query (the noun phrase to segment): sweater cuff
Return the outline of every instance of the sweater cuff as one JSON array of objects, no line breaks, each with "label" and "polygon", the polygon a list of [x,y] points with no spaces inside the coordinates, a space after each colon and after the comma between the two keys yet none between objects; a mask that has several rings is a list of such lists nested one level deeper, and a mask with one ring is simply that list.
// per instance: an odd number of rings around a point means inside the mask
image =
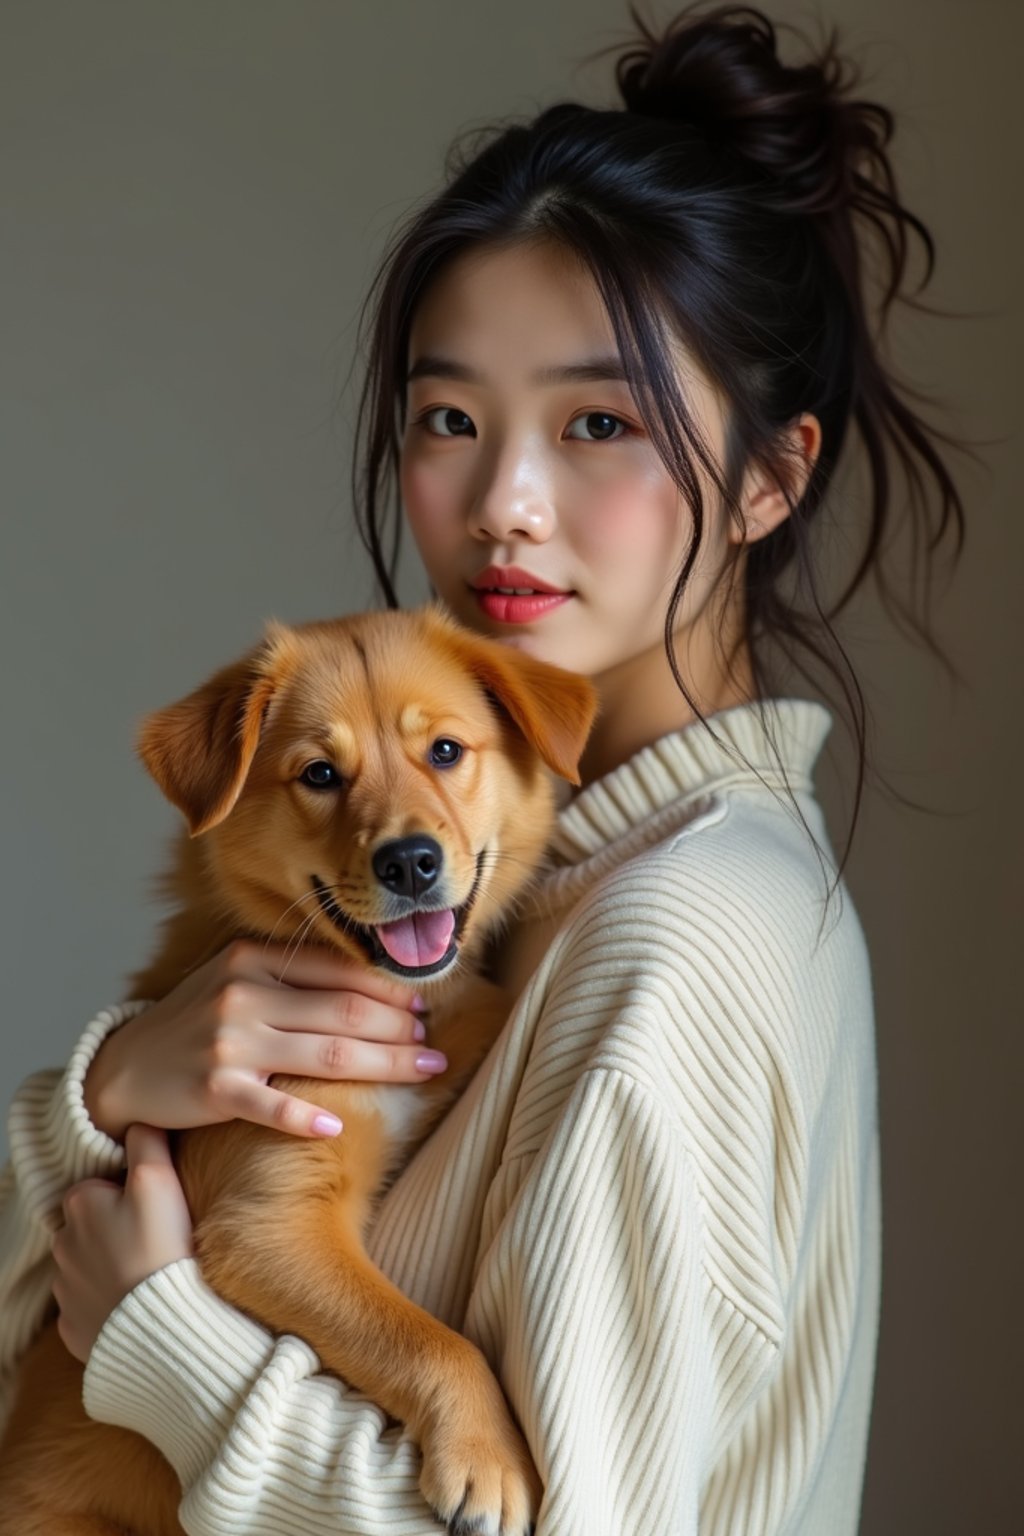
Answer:
[{"label": "sweater cuff", "polygon": [[51,1069],[32,1074],[21,1086],[10,1105],[8,1129],[12,1160],[19,1166],[19,1179],[26,1200],[52,1230],[60,1221],[60,1202],[70,1185],[88,1177],[112,1178],[126,1166],[124,1146],[93,1125],[84,1103],[84,1081],[90,1065],[108,1035],[151,1004],[147,1001],[134,1001],[103,1010],[88,1024],[72,1051],[67,1067],[59,1076]]},{"label": "sweater cuff", "polygon": [[320,1371],[318,1356],[304,1341],[290,1335],[278,1338],[220,1298],[202,1278],[195,1258],[182,1258],[158,1270],[134,1287],[110,1314],[93,1346],[84,1374],[83,1403],[90,1418],[138,1431],[153,1443],[172,1465],[186,1491],[215,1456],[247,1402],[258,1412],[254,1385],[273,1359],[273,1373],[299,1379]]}]

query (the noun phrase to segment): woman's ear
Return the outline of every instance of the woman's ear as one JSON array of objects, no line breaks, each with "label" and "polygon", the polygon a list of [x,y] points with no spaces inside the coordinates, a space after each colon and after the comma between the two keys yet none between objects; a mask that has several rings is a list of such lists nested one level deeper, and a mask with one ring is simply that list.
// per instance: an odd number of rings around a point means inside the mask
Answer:
[{"label": "woman's ear", "polygon": [[241,659],[219,670],[206,683],[182,700],[148,715],[142,722],[135,741],[138,755],[169,801],[185,815],[192,838],[218,824],[229,814],[242,790],[259,741],[262,724],[276,691],[290,672],[290,630],[272,620],[262,643]]},{"label": "woman's ear", "polygon": [[730,518],[727,532],[728,542],[738,544],[756,542],[771,532],[791,514],[779,478],[784,479],[794,500],[800,501],[821,448],[822,432],[818,419],[810,413],[803,413],[783,435],[779,449],[780,457],[774,472],[751,464],[745,475],[740,499],[746,526],[740,529]]}]

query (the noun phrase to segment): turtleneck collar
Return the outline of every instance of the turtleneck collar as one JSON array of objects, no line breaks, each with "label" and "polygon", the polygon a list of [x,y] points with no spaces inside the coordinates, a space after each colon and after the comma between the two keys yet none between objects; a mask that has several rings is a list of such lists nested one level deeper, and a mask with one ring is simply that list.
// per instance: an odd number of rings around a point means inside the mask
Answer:
[{"label": "turtleneck collar", "polygon": [[715,737],[699,719],[647,745],[618,767],[586,787],[560,809],[548,849],[551,867],[535,889],[537,906],[551,910],[606,870],[661,840],[711,806],[714,792],[728,786],[768,786],[764,792],[813,788],[812,770],[834,720],[829,709],[819,702],[793,698],[776,698],[733,706],[707,718]]}]

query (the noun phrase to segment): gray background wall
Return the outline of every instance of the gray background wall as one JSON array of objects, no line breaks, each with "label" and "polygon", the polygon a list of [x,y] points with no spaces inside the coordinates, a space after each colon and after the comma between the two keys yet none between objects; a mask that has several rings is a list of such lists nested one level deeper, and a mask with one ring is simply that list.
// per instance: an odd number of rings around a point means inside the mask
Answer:
[{"label": "gray background wall", "polygon": [[[392,222],[437,185],[444,150],[457,128],[568,96],[610,102],[610,66],[576,64],[626,25],[625,0],[349,0],[175,0],[175,4],[7,0],[0,7],[0,431],[3,708],[3,1106],[29,1069],[63,1060],[88,1016],[121,995],[124,975],[147,955],[157,913],[147,892],[175,819],[132,758],[134,722],[249,645],[269,614],[296,621],[367,605],[371,588],[345,510],[353,398],[340,390],[352,359],[356,311]],[[863,1520],[865,1533],[1001,1533],[1020,1528],[1020,1060],[1020,571],[1023,564],[1018,465],[1021,216],[1020,9],[994,0],[823,0],[819,11],[777,1],[773,18],[834,23],[867,70],[864,90],[898,112],[894,153],[904,197],[935,234],[940,260],[929,300],[971,315],[954,321],[903,316],[895,350],[903,376],[950,407],[937,423],[991,442],[982,468],[954,461],[970,514],[967,552],[956,579],[936,590],[935,629],[968,681],[954,689],[925,653],[903,643],[868,596],[841,631],[872,708],[878,766],[899,791],[935,809],[925,816],[870,790],[847,878],[871,944],[876,982],[885,1186],[885,1272],[880,1357]],[[849,740],[838,725],[820,779],[837,841],[849,815]],[[406,600],[424,591],[410,568]]]}]

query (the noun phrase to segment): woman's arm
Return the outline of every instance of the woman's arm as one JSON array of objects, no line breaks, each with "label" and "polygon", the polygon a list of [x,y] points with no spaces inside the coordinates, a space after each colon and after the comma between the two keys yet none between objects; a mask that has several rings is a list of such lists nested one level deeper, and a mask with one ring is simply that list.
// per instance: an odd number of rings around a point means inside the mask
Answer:
[{"label": "woman's arm", "polygon": [[[216,1478],[208,1479],[190,1458],[190,1446],[201,1446],[204,1434],[222,1437],[229,1456],[235,1430],[243,1437],[247,1457],[258,1448],[258,1487],[247,1491],[245,1530],[250,1530],[254,1509],[265,1512],[267,1531],[280,1528],[274,1502],[283,1496],[307,1517],[311,1494],[307,1485],[293,1502],[286,1487],[294,1477],[294,1443],[277,1439],[292,1414],[287,1388],[320,1368],[314,1352],[298,1338],[277,1339],[221,1300],[203,1280],[194,1262],[190,1217],[163,1131],[133,1122],[126,1133],[127,1178],[123,1189],[100,1180],[74,1186],[64,1203],[65,1222],[52,1245],[58,1272],[53,1287],[61,1308],[58,1328],[68,1350],[91,1367],[84,1381],[85,1406],[96,1416],[145,1434],[163,1449],[177,1470],[198,1530],[235,1530],[231,1508],[224,1509]],[[324,1414],[318,1407],[324,1433],[310,1438],[306,1404],[299,1398],[293,1430],[306,1436],[305,1474],[311,1471],[309,1447],[319,1441],[330,1453],[316,1472],[314,1508],[329,1505],[339,1465]],[[182,1271],[178,1295],[163,1290],[173,1312],[160,1317],[147,1340],[145,1284],[176,1273],[182,1264],[192,1264],[191,1276]],[[414,1497],[412,1530],[421,1530],[424,1512],[431,1528],[437,1523],[417,1492],[419,1453],[406,1442],[404,1491]],[[156,1389],[136,1363],[129,1364],[127,1377],[119,1380],[117,1355],[149,1348],[161,1357],[162,1378]],[[268,1391],[274,1398],[274,1432],[261,1448],[260,1416]],[[105,1349],[119,1326],[126,1330],[104,1369],[96,1344],[106,1329]],[[376,1436],[385,1426],[387,1416],[372,1408],[370,1431]],[[379,1455],[369,1473],[375,1486],[385,1478]],[[208,1413],[221,1391],[228,1416]],[[343,1397],[335,1390],[334,1417],[344,1410]],[[305,1529],[284,1516],[282,1530]],[[203,1511],[204,1500],[212,1488],[213,1509]],[[243,1374],[247,1351],[253,1351],[249,1375]],[[382,1446],[385,1460],[395,1453]]]},{"label": "woman's arm", "polygon": [[223,1301],[204,1283],[195,1260],[185,1258],[158,1271],[130,1292],[113,1312],[94,1346],[85,1374],[84,1403],[92,1418],[123,1425],[146,1435],[168,1458],[183,1485],[180,1521],[191,1536],[336,1536],[341,1532],[437,1536],[438,1522],[419,1491],[420,1453],[412,1440],[372,1403],[323,1372],[313,1349],[294,1336],[277,1337]]},{"label": "woman's arm", "polygon": [[0,1423],[6,1418],[16,1362],[43,1321],[50,1303],[53,1268],[50,1252],[51,1236],[61,1219],[61,1200],[71,1184],[89,1177],[113,1178],[124,1166],[124,1147],[93,1125],[85,1105],[83,1087],[89,1067],[107,1036],[147,1005],[139,1001],[102,1011],[87,1027],[74,1048],[66,1068],[41,1071],[24,1080],[11,1103],[8,1121],[10,1159],[0,1176]]}]

